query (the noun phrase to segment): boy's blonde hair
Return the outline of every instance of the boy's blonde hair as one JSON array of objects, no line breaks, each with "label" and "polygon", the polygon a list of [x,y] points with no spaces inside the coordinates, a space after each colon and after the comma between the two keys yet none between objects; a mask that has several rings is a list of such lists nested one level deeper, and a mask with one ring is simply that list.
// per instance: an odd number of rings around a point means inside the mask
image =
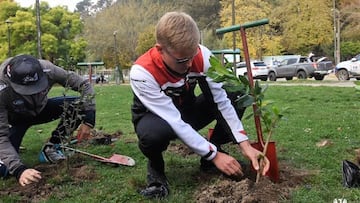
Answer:
[{"label": "boy's blonde hair", "polygon": [[157,43],[162,45],[175,51],[179,51],[179,52],[195,50],[198,46],[200,41],[200,33],[198,27],[196,23],[191,16],[183,12],[168,12],[162,16],[157,24],[155,34]]}]

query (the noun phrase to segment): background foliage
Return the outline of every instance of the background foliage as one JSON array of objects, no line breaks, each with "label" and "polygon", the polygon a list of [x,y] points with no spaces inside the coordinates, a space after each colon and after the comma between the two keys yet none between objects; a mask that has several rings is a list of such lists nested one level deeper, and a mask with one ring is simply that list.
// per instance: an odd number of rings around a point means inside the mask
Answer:
[{"label": "background foliage", "polygon": [[[189,13],[198,24],[201,34],[201,42],[211,49],[226,49],[235,47],[241,49],[240,32],[234,32],[235,39],[231,33],[220,36],[215,35],[215,29],[265,18],[270,19],[270,24],[247,30],[247,36],[251,58],[258,59],[265,55],[296,54],[307,55],[310,51],[319,56],[333,57],[334,24],[333,7],[334,2],[338,11],[341,30],[341,59],[345,60],[360,52],[360,25],[358,20],[360,16],[360,2],[356,0],[294,0],[290,1],[282,0],[180,0],[176,1],[156,0],[99,0],[95,2],[84,0],[77,4],[75,11],[68,11],[66,7],[58,7],[50,8],[47,3],[41,1],[41,27],[42,57],[66,67],[73,68],[76,62],[89,61],[104,61],[108,68],[115,68],[115,36],[117,40],[118,56],[122,68],[129,68],[135,59],[155,43],[154,28],[158,20],[166,11],[179,10]],[[5,21],[9,19],[14,22],[9,26],[11,33],[11,44],[12,54],[27,53],[36,55],[37,35],[35,7],[22,8],[12,0],[0,0],[0,22],[4,22],[0,24],[0,61],[4,60],[8,53],[8,27]]]},{"label": "background foliage", "polygon": [[[60,7],[50,8],[48,4],[42,1],[40,8],[41,18],[41,27],[42,57],[70,68],[78,61],[84,60],[86,56],[85,50],[88,44],[84,37],[81,36],[84,24],[79,17],[79,13],[70,12],[65,9],[67,8]],[[0,25],[0,61],[4,60],[8,54],[8,29],[10,29],[11,51],[13,55],[24,53],[35,55],[37,55],[37,36],[36,15],[33,8],[21,8],[16,3],[9,1],[0,1],[0,16],[1,22],[9,20],[13,23],[9,24],[4,23]]]}]

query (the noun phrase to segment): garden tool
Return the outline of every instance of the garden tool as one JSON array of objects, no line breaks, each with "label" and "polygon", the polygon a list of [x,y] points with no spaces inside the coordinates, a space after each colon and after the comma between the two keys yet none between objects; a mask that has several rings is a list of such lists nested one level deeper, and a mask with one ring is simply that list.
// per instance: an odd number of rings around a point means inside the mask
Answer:
[{"label": "garden tool", "polygon": [[[260,151],[264,152],[265,156],[269,159],[270,163],[270,168],[266,175],[274,182],[279,182],[279,174],[278,163],[276,153],[275,143],[270,141],[267,143],[264,142],[261,124],[260,116],[257,112],[257,107],[255,103],[253,105],[254,118],[257,136],[258,141],[251,144],[252,146]],[[258,26],[268,24],[269,20],[267,19],[263,19],[261,20],[255,21],[243,24],[244,25],[236,25],[224,28],[217,29],[216,32],[218,34],[223,34],[229,32],[240,30],[245,60],[247,67],[247,75],[249,82],[250,88],[254,90],[254,81],[251,68],[250,62],[250,58],[247,44],[246,33],[245,29]],[[267,144],[266,149],[265,153],[264,150],[266,144]]]},{"label": "garden tool", "polygon": [[130,157],[124,155],[114,154],[109,158],[107,158],[97,155],[93,154],[83,151],[69,147],[62,145],[61,146],[63,149],[72,151],[76,153],[80,153],[81,154],[86,155],[93,158],[98,161],[105,163],[108,163],[116,165],[134,166],[135,164],[135,160]]}]

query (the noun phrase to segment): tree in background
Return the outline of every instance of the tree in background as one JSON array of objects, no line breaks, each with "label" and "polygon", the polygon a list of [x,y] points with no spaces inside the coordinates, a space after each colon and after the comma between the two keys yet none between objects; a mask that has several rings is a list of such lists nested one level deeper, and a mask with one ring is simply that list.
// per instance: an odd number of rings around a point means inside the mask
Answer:
[{"label": "tree in background", "polygon": [[[247,22],[251,22],[265,18],[269,18],[272,6],[267,1],[255,0],[234,0],[235,21],[234,25],[243,24]],[[246,31],[247,35],[248,47],[251,58],[257,59],[261,59],[263,55],[276,52],[275,50],[269,48],[278,46],[273,44],[278,41],[272,41],[270,33],[271,33],[269,26],[262,26],[250,29]],[[221,27],[227,27],[232,26],[233,5],[232,0],[221,0],[222,7],[221,14]],[[240,48],[242,51],[242,45],[241,41],[240,32],[236,30],[235,35],[235,40],[236,48]],[[233,47],[233,33],[229,33],[224,36],[227,43],[227,47]],[[267,45],[271,45],[270,47]]]},{"label": "tree in background", "polygon": [[[119,41],[119,54],[120,62],[123,68],[129,67],[134,59],[149,46],[153,33],[147,33],[151,26],[155,27],[157,20],[164,12],[174,10],[182,10],[192,15],[199,27],[201,34],[201,43],[212,49],[225,49],[232,48],[232,34],[226,34],[223,38],[215,35],[215,29],[232,25],[232,0],[201,0],[197,1],[189,0],[180,0],[171,2],[164,0],[118,0],[109,7],[101,6],[102,10],[94,14],[88,11],[89,18],[85,20],[86,29],[85,36],[89,43],[90,58],[108,60],[105,64],[114,64],[114,49],[112,33],[116,30]],[[309,0],[295,0],[290,2],[285,0],[235,0],[235,24],[240,24],[269,17],[269,25],[254,28],[247,30],[250,54],[253,59],[260,59],[264,55],[299,54],[307,54],[312,51],[319,55],[333,56],[333,32],[332,1],[326,0],[313,1]],[[336,0],[337,5],[343,4],[351,7],[356,4],[356,0]],[[235,32],[236,46],[241,49],[242,45],[239,32]],[[349,18],[349,22],[358,23],[354,18]],[[94,5],[88,7],[87,11],[94,9]],[[85,4],[89,0],[84,0]]]},{"label": "tree in background", "polygon": [[360,34],[359,36],[360,30],[360,21],[359,23],[360,15],[360,1],[348,0],[344,0],[339,2],[340,12],[341,30],[341,34],[343,39],[348,39],[354,41],[360,41]]},{"label": "tree in background", "polygon": [[279,1],[279,6],[275,8],[274,17],[280,19],[278,27],[281,27],[282,35],[281,43],[287,52],[299,54],[307,54],[311,52],[315,52],[315,54],[325,55],[322,46],[333,46],[333,21],[331,9],[333,4],[327,0],[320,0],[316,1],[308,0],[294,0],[292,1]]},{"label": "tree in background", "polygon": [[[265,1],[255,0],[235,0],[235,24],[242,24],[249,21],[258,20],[262,18],[269,18],[270,22],[269,25],[247,30],[247,35],[249,43],[249,48],[250,56],[255,59],[261,59],[261,55],[298,54],[307,54],[314,51],[317,55],[324,55],[332,57],[334,50],[333,38],[334,40],[333,23],[333,8],[332,1],[326,0],[313,1],[311,0],[295,0],[291,1],[281,0],[269,0]],[[355,30],[359,29],[360,23],[358,24],[360,3],[355,0],[336,0],[337,7],[340,11],[342,22],[342,33],[341,42],[359,40],[359,36]],[[232,0],[221,0],[222,7],[221,14],[221,27],[232,26]],[[227,43],[227,47],[232,47],[232,35],[228,34],[225,38]],[[236,32],[236,40],[237,47],[241,47],[239,32]],[[347,50],[347,43],[343,43],[341,48]]]},{"label": "tree in background", "polygon": [[183,10],[193,17],[192,18],[196,21],[196,22],[200,30],[200,31],[205,30],[212,30],[216,29],[220,27],[220,15],[221,5],[220,1],[216,0],[196,0],[198,1],[190,0],[182,0],[182,2]]},{"label": "tree in background", "polygon": [[360,15],[360,2],[352,0],[339,0],[340,27],[341,33],[340,37],[341,45],[340,50],[341,56],[341,60],[347,60],[351,58],[360,53],[360,21],[359,23]]},{"label": "tree in background", "polygon": [[[155,43],[154,32],[155,25],[161,16],[166,12],[174,10],[182,10],[192,15],[199,26],[199,28],[207,38],[212,37],[212,40],[207,40],[207,46],[216,48],[221,41],[215,37],[215,30],[220,24],[219,18],[220,4],[218,0],[203,0],[199,1],[181,0],[177,1],[155,0],[118,0],[109,7],[103,9],[95,14],[87,11],[94,7],[88,6],[83,10],[88,14],[81,14],[81,16],[88,16],[85,20],[85,36],[89,44],[89,58],[96,60],[102,59],[110,67],[114,67],[115,65],[113,32],[117,30],[118,48],[121,68],[129,68],[137,57],[143,53]],[[81,5],[85,5],[87,0],[84,0]],[[210,29],[213,33],[209,33]]]},{"label": "tree in background", "polygon": [[[77,62],[83,61],[85,58],[85,49],[88,43],[79,35],[82,33],[83,25],[78,13],[68,12],[65,7],[59,7],[50,8],[47,2],[41,2],[40,8],[41,20],[41,27],[42,57],[54,63],[66,67],[64,68],[74,69]],[[11,51],[13,55],[24,53],[33,55],[37,55],[37,32],[35,10],[34,8],[21,8],[15,3],[7,1],[0,1],[0,20],[3,22],[8,19],[12,21],[10,29],[11,29]],[[8,51],[7,44],[7,25],[0,25],[0,35],[6,37],[1,37],[0,46],[0,60],[4,60],[7,56]]]},{"label": "tree in background", "polygon": [[137,55],[139,56],[146,52],[148,50],[155,45],[156,41],[155,36],[155,27],[152,25],[148,25],[138,36],[138,40],[137,46],[135,50]]},{"label": "tree in background", "polygon": [[85,49],[87,45],[86,41],[80,35],[83,29],[83,25],[78,13],[72,13],[68,12],[61,7],[55,7],[51,9],[44,9],[42,6],[41,10],[42,16],[41,20],[42,22],[42,32],[45,33],[42,37],[42,42],[44,49],[44,57],[51,61],[57,61],[61,64],[65,66],[71,66],[76,65],[76,62],[82,62],[85,58]]},{"label": "tree in background", "polygon": [[[94,2],[90,0],[83,0],[77,4],[76,12],[68,12],[65,7],[58,7],[50,8],[47,3],[41,1],[42,52],[43,57],[63,66],[73,68],[77,62],[88,61],[104,61],[109,68],[115,67],[115,54],[117,53],[122,68],[128,68],[134,60],[151,46],[155,42],[153,30],[159,18],[167,11],[178,10],[184,11],[190,14],[198,24],[201,34],[201,43],[212,49],[225,49],[232,48],[232,34],[227,34],[221,37],[215,34],[215,29],[232,25],[232,1],[235,3],[235,24],[240,24],[269,17],[269,25],[248,29],[247,34],[250,54],[253,59],[260,59],[264,55],[276,55],[289,53],[296,54],[307,54],[312,51],[319,55],[333,56],[334,44],[332,1],[328,0],[296,0],[290,1],[282,0],[201,0],[197,1],[189,0],[170,1],[166,0],[101,0]],[[0,20],[4,22],[8,19],[12,20],[11,29],[11,42],[12,54],[27,53],[36,55],[36,33],[35,8],[21,8],[11,0],[0,0]],[[360,47],[359,29],[360,29],[359,17],[360,4],[358,0],[335,0],[340,15],[341,31],[341,55],[343,60],[352,57],[360,51],[355,47]],[[3,22],[0,27],[0,61],[7,57],[8,49],[7,24]],[[235,31],[237,48],[242,48],[240,33]],[[114,38],[115,30],[119,51],[115,53]]]},{"label": "tree in background", "polygon": [[[119,62],[122,68],[129,68],[134,60],[140,55],[139,51],[144,49],[139,47],[148,47],[148,41],[139,41],[140,35],[144,35],[144,32],[148,32],[149,26],[155,27],[158,20],[166,11],[175,10],[174,3],[165,1],[163,2],[152,0],[146,0],[138,1],[118,1],[110,7],[103,10],[85,19],[85,37],[89,43],[89,58],[95,60],[104,60],[108,67],[115,67],[114,33],[116,32],[117,45]],[[150,38],[154,31],[149,34]]]},{"label": "tree in background", "polygon": [[[6,1],[0,0],[0,23],[1,21],[0,28],[0,62],[7,58],[8,54],[8,25],[4,22],[7,20],[16,15],[16,13],[20,8],[17,4],[11,1]],[[10,27],[11,31],[13,30],[13,23],[11,23],[9,29]],[[10,32],[10,34],[13,34],[13,32]],[[10,36],[10,38],[13,39],[11,35]]]}]

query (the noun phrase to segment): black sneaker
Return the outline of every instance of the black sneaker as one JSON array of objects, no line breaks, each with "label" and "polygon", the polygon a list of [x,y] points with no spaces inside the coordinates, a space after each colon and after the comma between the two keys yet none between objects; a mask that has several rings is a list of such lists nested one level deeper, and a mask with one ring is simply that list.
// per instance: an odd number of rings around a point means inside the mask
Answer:
[{"label": "black sneaker", "polygon": [[162,199],[168,196],[169,194],[169,189],[166,185],[158,183],[153,183],[144,189],[140,191],[140,194],[147,198],[151,198]]},{"label": "black sneaker", "polygon": [[43,163],[49,162],[52,163],[58,163],[66,159],[66,157],[63,153],[61,149],[60,144],[55,144],[48,142],[50,143],[47,143],[43,146],[41,151],[39,155],[39,161]]}]

